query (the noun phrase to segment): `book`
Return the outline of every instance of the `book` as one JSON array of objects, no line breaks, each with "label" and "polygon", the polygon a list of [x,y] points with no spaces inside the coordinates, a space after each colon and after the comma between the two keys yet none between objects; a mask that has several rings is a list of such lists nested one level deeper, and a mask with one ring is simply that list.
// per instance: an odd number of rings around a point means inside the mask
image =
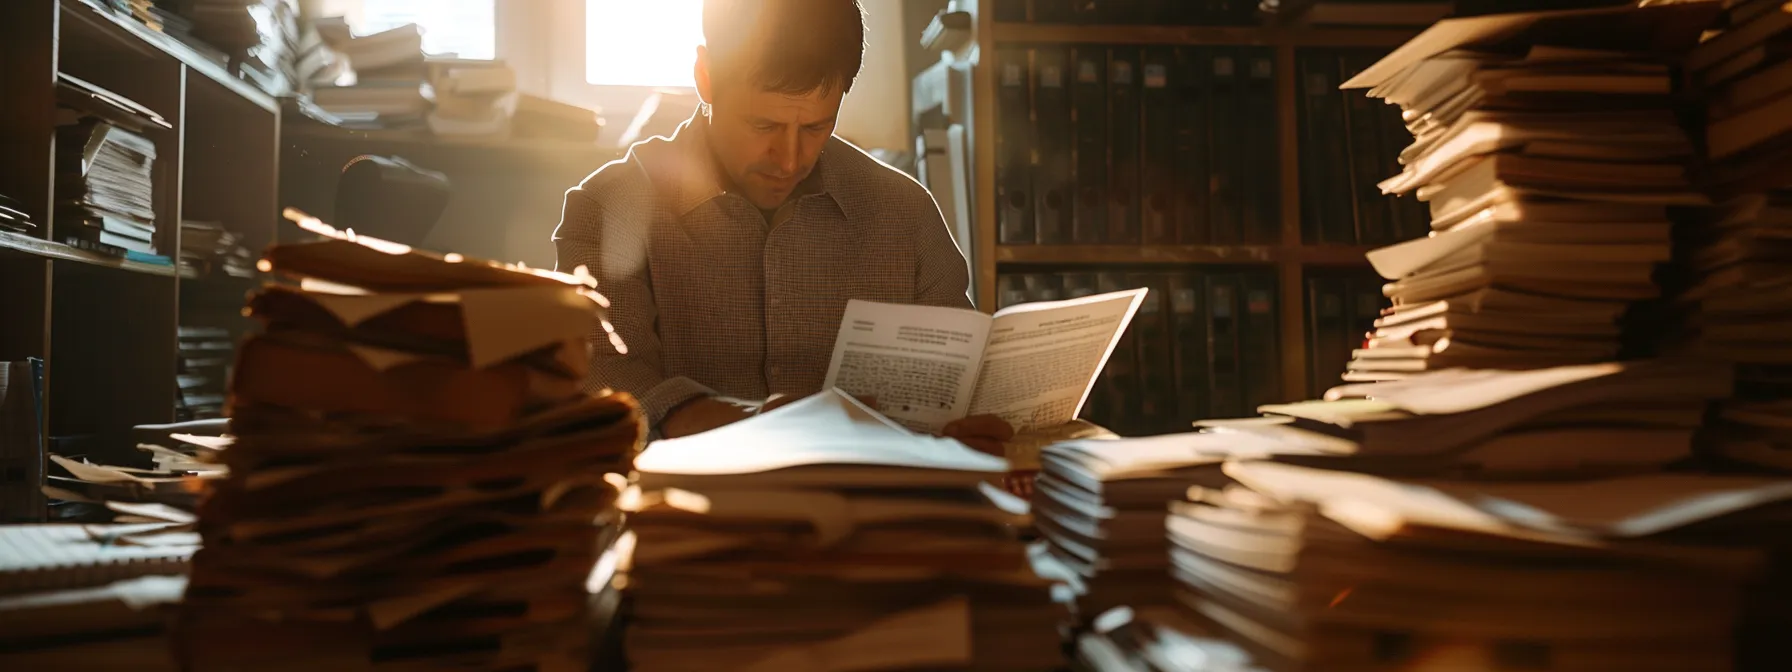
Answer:
[{"label": "book", "polygon": [[1138,288],[1068,300],[1014,305],[990,315],[967,309],[892,304],[854,300],[847,305],[823,387],[877,400],[878,411],[915,431],[939,432],[948,422],[973,415],[999,415],[1019,432],[1062,424],[1077,418],[1095,381],[1143,301],[1147,290]]}]

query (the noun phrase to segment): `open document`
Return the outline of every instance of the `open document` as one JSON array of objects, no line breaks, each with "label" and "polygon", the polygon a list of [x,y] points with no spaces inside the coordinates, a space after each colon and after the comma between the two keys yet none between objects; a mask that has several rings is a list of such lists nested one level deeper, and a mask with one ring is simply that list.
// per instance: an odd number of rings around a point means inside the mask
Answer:
[{"label": "open document", "polygon": [[1062,301],[1021,304],[987,315],[973,310],[854,301],[848,302],[824,386],[854,395],[875,397],[880,412],[915,431],[937,432],[954,419],[986,414],[1001,416],[1018,432],[1070,422],[1078,415],[1101,369],[1148,291],[1142,288]]}]

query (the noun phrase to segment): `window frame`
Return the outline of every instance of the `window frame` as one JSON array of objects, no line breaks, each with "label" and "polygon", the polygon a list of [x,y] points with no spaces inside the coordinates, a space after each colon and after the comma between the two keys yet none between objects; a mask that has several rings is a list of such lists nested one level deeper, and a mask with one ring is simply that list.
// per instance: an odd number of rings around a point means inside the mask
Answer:
[{"label": "window frame", "polygon": [[495,0],[497,4],[496,53],[517,71],[520,86],[524,91],[585,107],[601,110],[606,117],[605,136],[616,137],[629,125],[636,110],[657,90],[675,90],[690,92],[689,88],[591,84],[587,80],[586,57],[586,0]]}]

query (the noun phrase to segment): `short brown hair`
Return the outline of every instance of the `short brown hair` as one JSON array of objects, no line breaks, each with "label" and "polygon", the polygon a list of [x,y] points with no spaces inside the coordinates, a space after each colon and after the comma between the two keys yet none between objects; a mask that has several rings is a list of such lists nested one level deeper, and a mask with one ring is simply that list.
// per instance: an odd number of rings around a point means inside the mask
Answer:
[{"label": "short brown hair", "polygon": [[732,81],[749,80],[766,90],[781,93],[802,94],[820,90],[850,92],[862,66],[865,44],[864,14],[858,0],[705,0],[702,22],[713,78]]}]

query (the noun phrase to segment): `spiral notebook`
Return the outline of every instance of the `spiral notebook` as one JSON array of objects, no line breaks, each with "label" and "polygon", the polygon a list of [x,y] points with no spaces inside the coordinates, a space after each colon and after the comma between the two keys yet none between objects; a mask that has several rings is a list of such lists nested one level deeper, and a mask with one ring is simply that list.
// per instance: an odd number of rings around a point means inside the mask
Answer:
[{"label": "spiral notebook", "polygon": [[198,547],[195,535],[176,533],[144,536],[148,532],[168,526],[159,524],[109,525],[50,524],[36,525],[0,526],[0,595],[26,592],[85,588],[148,575],[184,574],[191,558]]}]

